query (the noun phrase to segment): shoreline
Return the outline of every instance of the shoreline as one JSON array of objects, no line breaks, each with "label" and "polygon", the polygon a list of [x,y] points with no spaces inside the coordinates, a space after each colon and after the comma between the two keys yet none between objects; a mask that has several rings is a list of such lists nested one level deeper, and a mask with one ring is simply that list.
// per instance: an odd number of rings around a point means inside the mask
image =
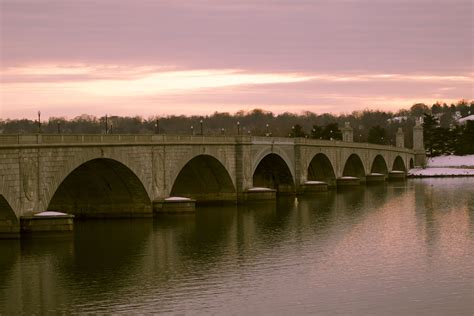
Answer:
[{"label": "shoreline", "polygon": [[407,174],[407,176],[405,177],[412,179],[431,178],[451,178],[470,177],[474,177],[474,174],[455,174],[449,175],[451,174],[443,175],[419,175]]},{"label": "shoreline", "polygon": [[457,156],[455,155],[448,155],[446,156],[441,156],[428,158],[426,168],[416,168],[408,170],[407,174],[407,178],[432,178],[437,177],[441,178],[448,177],[470,177],[474,176],[474,155]]}]

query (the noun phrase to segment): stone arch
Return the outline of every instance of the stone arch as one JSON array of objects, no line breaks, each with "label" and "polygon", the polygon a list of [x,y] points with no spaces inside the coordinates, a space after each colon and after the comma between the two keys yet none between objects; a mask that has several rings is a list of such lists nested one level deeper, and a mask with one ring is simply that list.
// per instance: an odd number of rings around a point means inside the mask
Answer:
[{"label": "stone arch", "polygon": [[70,172],[63,180],[54,193],[47,206],[47,210],[64,212],[75,215],[79,217],[117,217],[152,216],[152,207],[150,198],[142,182],[134,172],[128,167],[122,163],[116,160],[108,158],[96,158],[83,163]]},{"label": "stone arch", "polygon": [[307,181],[323,181],[331,185],[335,185],[336,177],[333,167],[330,160],[326,155],[322,153],[317,153],[312,159],[307,169]]},{"label": "stone arch", "polygon": [[252,169],[252,175],[256,173],[255,172],[258,166],[263,159],[270,154],[275,154],[277,155],[284,161],[290,172],[294,182],[295,177],[294,164],[290,158],[285,152],[285,151],[276,146],[270,146],[266,147],[257,154],[253,160]]},{"label": "stone arch", "polygon": [[260,160],[253,173],[252,178],[254,187],[265,187],[275,189],[280,193],[290,193],[294,192],[295,186],[294,178],[288,165],[284,159],[280,155],[273,153],[269,153]]},{"label": "stone arch", "polygon": [[356,177],[362,180],[362,181],[365,180],[365,169],[361,159],[360,158],[357,154],[351,154],[347,159],[345,163],[342,176],[345,177],[351,176],[352,177]]},{"label": "stone arch", "polygon": [[210,155],[203,154],[194,157],[187,162],[180,170],[178,174],[175,178],[170,193],[171,196],[180,196],[192,198],[198,201],[211,201],[236,200],[236,189],[231,177],[225,166],[216,158]]},{"label": "stone arch", "polygon": [[385,160],[382,155],[378,154],[374,159],[372,163],[371,170],[370,172],[373,173],[385,174],[386,176],[388,173],[388,168]]},{"label": "stone arch", "polygon": [[400,156],[396,156],[396,158],[394,160],[392,168],[392,171],[402,171],[406,172],[406,169],[405,164],[403,160]]},{"label": "stone arch", "polygon": [[409,163],[409,168],[412,169],[414,168],[414,162],[413,158],[410,158]]},{"label": "stone arch", "polygon": [[153,196],[151,185],[151,176],[149,180],[147,174],[149,172],[144,165],[135,162],[136,157],[128,157],[126,152],[118,150],[115,150],[111,147],[106,149],[102,148],[88,148],[87,150],[73,151],[73,154],[57,152],[58,156],[65,155],[69,158],[61,162],[61,166],[55,173],[51,175],[49,180],[43,189],[40,205],[41,209],[37,209],[37,213],[47,209],[53,196],[66,177],[72,173],[75,169],[88,162],[97,159],[111,159],[125,166],[133,172],[137,176],[144,187],[149,197]]}]

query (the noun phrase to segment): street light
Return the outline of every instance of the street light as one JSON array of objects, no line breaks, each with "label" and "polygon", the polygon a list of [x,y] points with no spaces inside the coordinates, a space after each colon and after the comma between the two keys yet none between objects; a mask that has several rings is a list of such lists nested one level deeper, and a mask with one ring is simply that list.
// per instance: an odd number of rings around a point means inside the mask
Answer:
[{"label": "street light", "polygon": [[201,118],[200,123],[200,133],[202,137],[203,134],[203,121]]},{"label": "street light", "polygon": [[221,128],[221,134],[224,135],[225,135],[225,129],[223,128]]},{"label": "street light", "polygon": [[237,134],[240,135],[240,123],[241,122],[237,121]]},{"label": "street light", "polygon": [[295,127],[293,124],[292,129],[292,134],[291,132],[293,138],[294,136],[295,138]]},{"label": "street light", "polygon": [[191,134],[194,135],[194,127],[192,124],[190,128],[191,128]]},{"label": "street light", "polygon": [[113,132],[113,123],[111,123],[110,128],[110,134],[114,133]]},{"label": "street light", "polygon": [[108,118],[106,113],[105,118],[105,134],[108,134]]},{"label": "street light", "polygon": [[59,135],[61,132],[60,125],[60,121],[57,121],[57,131]]},{"label": "street light", "polygon": [[41,133],[41,113],[42,112],[38,111],[38,133]]},{"label": "street light", "polygon": [[159,126],[159,121],[160,120],[156,119],[155,126],[155,133],[158,134],[160,133]]},{"label": "street light", "polygon": [[266,136],[268,137],[270,135],[269,132],[269,125],[267,122],[266,127]]}]

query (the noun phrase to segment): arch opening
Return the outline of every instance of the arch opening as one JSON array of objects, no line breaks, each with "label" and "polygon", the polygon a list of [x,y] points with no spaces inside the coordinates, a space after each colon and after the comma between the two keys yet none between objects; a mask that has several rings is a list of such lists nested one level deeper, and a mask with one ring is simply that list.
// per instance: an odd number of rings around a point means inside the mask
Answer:
[{"label": "arch opening", "polygon": [[398,155],[395,159],[393,164],[392,171],[401,171],[406,172],[406,168],[402,158],[399,156]]},{"label": "arch opening", "polygon": [[414,167],[414,162],[413,158],[410,158],[409,165],[410,169],[413,169]]},{"label": "arch opening", "polygon": [[382,174],[387,175],[388,173],[388,168],[384,158],[380,155],[377,155],[374,159],[371,169],[371,174]]},{"label": "arch opening", "polygon": [[128,167],[117,161],[110,159],[101,158],[91,160],[81,165],[72,171],[63,181],[59,186],[53,196],[46,210],[63,212],[73,214],[77,217],[127,217],[152,216],[152,205],[149,197],[141,181]]},{"label": "arch opening", "polygon": [[0,236],[8,236],[12,234],[18,233],[19,229],[19,222],[17,217],[14,211],[8,202],[4,197],[4,196],[0,194]]},{"label": "arch opening", "polygon": [[314,156],[310,163],[308,167],[307,174],[307,181],[323,181],[330,185],[335,185],[336,178],[334,170],[332,165],[328,157],[322,153],[318,153],[318,154]]},{"label": "arch opening", "polygon": [[343,177],[356,177],[360,179],[361,181],[365,181],[365,170],[362,162],[360,158],[357,154],[353,154],[351,155],[350,155],[345,164],[343,171]]},{"label": "arch opening", "polygon": [[253,176],[253,187],[264,187],[277,190],[277,193],[294,193],[295,187],[293,177],[289,168],[284,160],[277,154],[272,153],[267,155],[260,161],[255,170]]},{"label": "arch opening", "polygon": [[180,171],[174,183],[170,193],[171,196],[181,196],[195,199],[198,202],[221,201],[236,200],[236,191],[232,180],[228,172],[219,160],[209,155],[200,155],[191,159]]}]

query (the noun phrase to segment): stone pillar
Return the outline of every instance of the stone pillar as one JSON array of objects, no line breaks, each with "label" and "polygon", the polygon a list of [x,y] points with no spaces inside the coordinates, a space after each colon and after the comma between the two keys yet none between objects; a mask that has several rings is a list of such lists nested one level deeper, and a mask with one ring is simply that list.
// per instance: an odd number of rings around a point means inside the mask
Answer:
[{"label": "stone pillar", "polygon": [[343,141],[346,142],[353,142],[353,131],[352,127],[351,127],[349,122],[345,122],[345,126],[341,129],[342,131],[343,137]]},{"label": "stone pillar", "polygon": [[252,166],[251,143],[251,136],[236,136],[235,157],[235,165],[236,181],[237,201],[244,201],[246,198],[245,193],[248,188],[252,187],[253,182],[252,173]]},{"label": "stone pillar", "polygon": [[402,130],[402,128],[398,128],[396,135],[396,147],[402,148],[406,147],[404,145],[404,134]]},{"label": "stone pillar", "polygon": [[420,120],[417,120],[415,125],[413,129],[413,149],[415,153],[415,167],[420,167],[425,165],[426,155],[425,149],[424,147],[423,132],[423,128]]}]

